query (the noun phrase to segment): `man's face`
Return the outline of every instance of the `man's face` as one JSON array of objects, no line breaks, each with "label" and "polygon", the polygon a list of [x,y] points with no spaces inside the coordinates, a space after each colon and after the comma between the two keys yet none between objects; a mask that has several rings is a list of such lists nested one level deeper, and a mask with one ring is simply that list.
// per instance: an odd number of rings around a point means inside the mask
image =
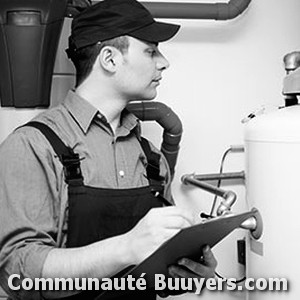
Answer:
[{"label": "man's face", "polygon": [[124,52],[122,63],[118,72],[119,92],[128,100],[150,100],[156,97],[157,93],[157,88],[162,78],[162,71],[166,69],[169,65],[168,61],[164,57],[159,51],[156,44],[148,43],[139,40],[129,36],[129,45],[128,50]]}]

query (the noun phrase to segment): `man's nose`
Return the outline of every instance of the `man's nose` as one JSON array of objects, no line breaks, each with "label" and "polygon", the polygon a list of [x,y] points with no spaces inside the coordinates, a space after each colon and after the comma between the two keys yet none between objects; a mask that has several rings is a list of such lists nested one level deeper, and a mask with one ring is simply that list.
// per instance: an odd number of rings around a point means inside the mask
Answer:
[{"label": "man's nose", "polygon": [[157,67],[159,70],[163,70],[167,69],[170,65],[168,60],[160,53],[160,54],[157,61]]}]

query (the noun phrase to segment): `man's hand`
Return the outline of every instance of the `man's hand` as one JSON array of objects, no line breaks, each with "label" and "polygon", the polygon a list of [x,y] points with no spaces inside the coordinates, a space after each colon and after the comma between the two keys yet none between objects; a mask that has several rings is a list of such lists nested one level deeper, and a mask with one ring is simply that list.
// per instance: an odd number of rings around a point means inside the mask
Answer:
[{"label": "man's hand", "polygon": [[[173,265],[169,267],[169,274],[174,278],[204,278],[206,279],[214,277],[215,271],[217,264],[217,262],[209,246],[205,246],[203,250],[203,255],[198,263],[197,262],[187,258],[180,259],[177,263],[177,265]],[[164,298],[170,295],[176,295],[181,294],[187,291],[175,291],[163,290],[165,291],[160,291],[159,296]]]},{"label": "man's hand", "polygon": [[180,259],[177,264],[169,267],[169,272],[172,277],[185,278],[204,278],[206,279],[214,277],[215,271],[217,264],[217,262],[209,246],[205,246],[203,250],[203,255],[199,262],[197,262],[187,258]]},{"label": "man's hand", "polygon": [[190,213],[180,208],[173,206],[169,206],[171,207],[155,208],[151,209],[138,223],[133,229],[126,234],[127,238],[128,246],[130,250],[133,263],[137,264],[139,263],[155,251],[160,246],[176,234],[182,229],[191,226],[193,223],[193,219]]}]

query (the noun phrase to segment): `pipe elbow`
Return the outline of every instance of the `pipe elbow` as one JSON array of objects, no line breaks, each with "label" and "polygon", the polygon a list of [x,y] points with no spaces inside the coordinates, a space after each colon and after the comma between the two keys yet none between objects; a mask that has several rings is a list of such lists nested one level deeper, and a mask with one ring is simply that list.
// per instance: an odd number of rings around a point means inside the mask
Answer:
[{"label": "pipe elbow", "polygon": [[220,216],[231,210],[230,209],[235,202],[237,197],[235,193],[231,191],[225,191],[227,192],[223,195],[224,201],[223,200],[217,210],[217,215]]},{"label": "pipe elbow", "polygon": [[169,107],[163,103],[159,102],[149,102],[148,101],[150,108],[152,104],[155,106],[157,115],[157,121],[164,129],[165,127],[165,134],[169,135],[170,136],[174,136],[174,137],[182,134],[182,124],[179,118],[173,110]]},{"label": "pipe elbow", "polygon": [[172,110],[172,109],[163,103],[159,102],[151,101],[142,101],[138,102],[131,102],[127,105],[127,109],[132,113],[136,115],[140,120],[145,121],[155,121],[161,125],[164,130],[163,135],[163,139],[161,147],[162,152],[165,156],[168,162],[171,172],[171,176],[173,176],[179,150],[179,145],[181,138],[183,129],[182,128],[182,124],[179,118]]},{"label": "pipe elbow", "polygon": [[249,5],[251,1],[252,0],[230,0],[227,4],[225,3],[217,3],[217,8],[218,14],[217,20],[228,20],[236,18],[238,16],[246,10]]},{"label": "pipe elbow", "polygon": [[182,124],[179,118],[172,109],[163,103],[159,102],[152,101],[146,102],[143,101],[139,102],[132,102],[127,105],[127,109],[138,117],[141,121],[149,121],[154,120],[158,122],[165,130],[167,136],[177,136],[182,134]]}]

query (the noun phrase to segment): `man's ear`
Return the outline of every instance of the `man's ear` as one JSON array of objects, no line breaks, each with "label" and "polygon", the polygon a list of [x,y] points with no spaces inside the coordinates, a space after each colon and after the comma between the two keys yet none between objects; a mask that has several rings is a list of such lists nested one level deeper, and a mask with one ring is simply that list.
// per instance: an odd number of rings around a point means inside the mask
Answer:
[{"label": "man's ear", "polygon": [[109,72],[115,72],[117,65],[118,60],[120,59],[119,57],[120,53],[119,52],[116,48],[110,46],[106,46],[102,48],[98,56],[98,62],[104,70],[108,71]]}]

